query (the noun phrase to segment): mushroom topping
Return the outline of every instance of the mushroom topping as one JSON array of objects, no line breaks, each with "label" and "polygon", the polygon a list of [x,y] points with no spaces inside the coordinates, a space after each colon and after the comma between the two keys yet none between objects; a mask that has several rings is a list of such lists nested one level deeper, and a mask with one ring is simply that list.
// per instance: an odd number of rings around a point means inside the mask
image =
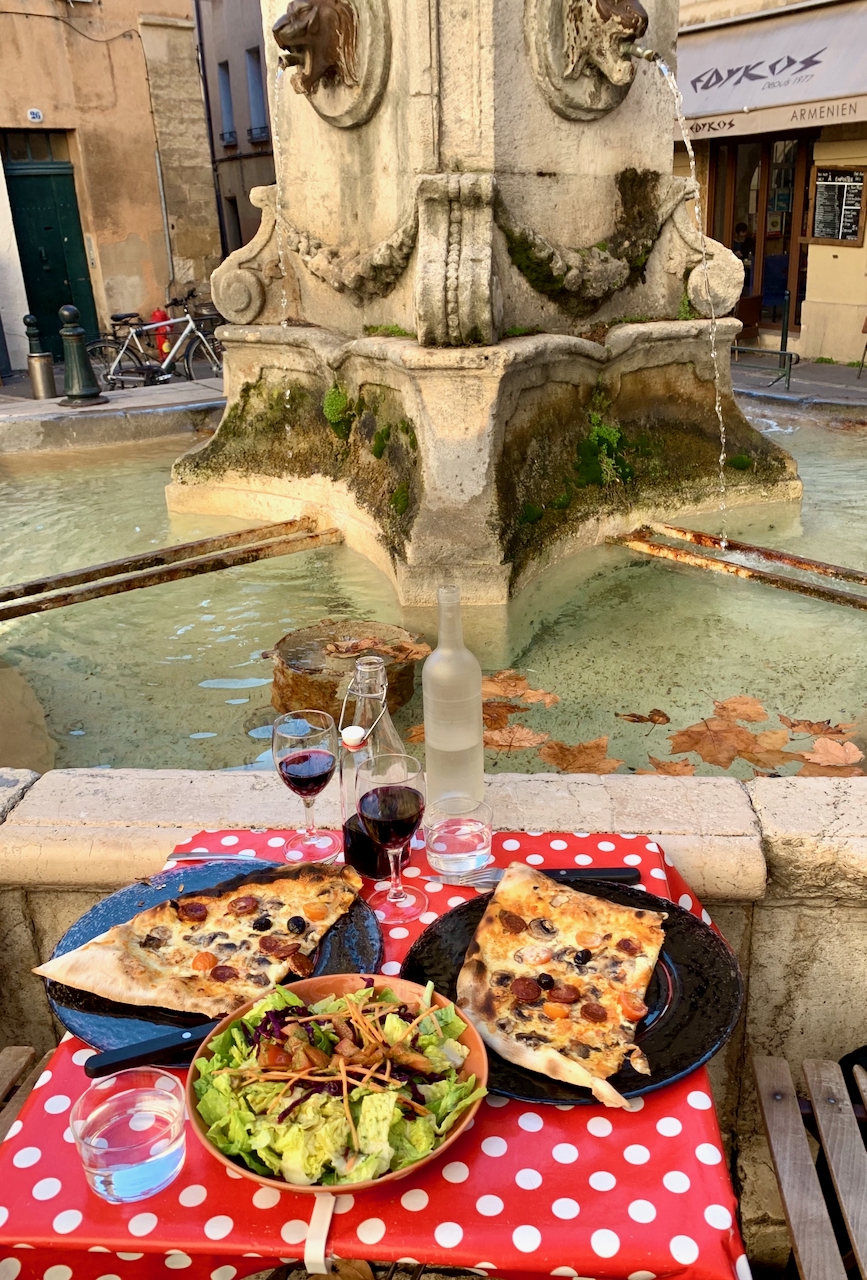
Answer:
[{"label": "mushroom topping", "polygon": [[531,921],[528,927],[531,934],[540,940],[549,941],[556,936],[558,931],[552,920],[542,916]]},{"label": "mushroom topping", "polygon": [[209,975],[211,979],[221,982],[229,981],[238,978],[237,970],[230,966],[222,965],[218,965],[211,969]]}]

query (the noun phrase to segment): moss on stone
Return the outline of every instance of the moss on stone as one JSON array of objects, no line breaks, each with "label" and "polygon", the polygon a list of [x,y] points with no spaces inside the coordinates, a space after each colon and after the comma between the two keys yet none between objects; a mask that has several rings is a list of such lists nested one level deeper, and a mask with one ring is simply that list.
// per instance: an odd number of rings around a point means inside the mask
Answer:
[{"label": "moss on stone", "polygon": [[[677,507],[705,500],[718,493],[720,442],[713,404],[713,385],[699,380],[692,365],[642,369],[618,376],[609,387],[601,377],[596,386],[553,383],[524,391],[505,430],[503,450],[496,472],[500,529],[506,561],[512,562],[514,577],[545,548],[588,521],[641,506]],[[730,483],[757,490],[787,478],[788,457],[781,449],[752,429],[730,396],[724,398],[724,417],[732,457],[746,456],[749,467]]]},{"label": "moss on stone", "polygon": [[[214,437],[200,450],[181,459],[174,468],[174,479],[183,484],[218,479],[231,470],[246,475],[309,477],[318,474],[345,483],[359,504],[377,520],[384,545],[399,559],[405,556],[405,545],[417,513],[421,495],[421,483],[414,429],[398,396],[389,388],[367,385],[355,400],[344,388],[294,382],[276,386],[265,377],[254,383],[245,383],[237,400],[231,405]],[[404,496],[396,505],[393,499],[398,491]]]},{"label": "moss on stone", "polygon": [[398,325],[394,324],[383,324],[381,325],[365,325],[362,330],[366,336],[378,336],[400,338],[415,338],[416,334],[410,332]]}]

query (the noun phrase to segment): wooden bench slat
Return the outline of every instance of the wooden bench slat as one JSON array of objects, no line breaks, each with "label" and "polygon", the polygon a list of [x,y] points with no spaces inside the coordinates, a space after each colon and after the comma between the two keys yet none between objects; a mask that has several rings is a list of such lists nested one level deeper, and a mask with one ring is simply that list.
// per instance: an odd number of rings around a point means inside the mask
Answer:
[{"label": "wooden bench slat", "polygon": [[788,1064],[781,1058],[757,1057],[753,1061],[760,1103],[799,1272],[803,1280],[845,1280],[846,1275],[812,1158]]},{"label": "wooden bench slat", "polygon": [[35,1061],[36,1055],[35,1050],[28,1046],[9,1046],[0,1051],[0,1103],[4,1099],[9,1091],[16,1083],[27,1069]]},{"label": "wooden bench slat", "polygon": [[867,1166],[867,1156],[850,1100],[842,1071],[837,1063],[805,1059],[803,1068],[822,1144],[855,1256],[862,1275],[867,1280]]},{"label": "wooden bench slat", "polygon": [[46,1053],[22,1082],[12,1099],[0,1112],[0,1142],[4,1139],[9,1129],[18,1116],[25,1102],[43,1071],[47,1066],[53,1055],[53,1050]]},{"label": "wooden bench slat", "polygon": [[853,1068],[853,1076],[858,1088],[864,1103],[865,1109],[867,1109],[867,1073],[864,1068],[856,1064]]}]

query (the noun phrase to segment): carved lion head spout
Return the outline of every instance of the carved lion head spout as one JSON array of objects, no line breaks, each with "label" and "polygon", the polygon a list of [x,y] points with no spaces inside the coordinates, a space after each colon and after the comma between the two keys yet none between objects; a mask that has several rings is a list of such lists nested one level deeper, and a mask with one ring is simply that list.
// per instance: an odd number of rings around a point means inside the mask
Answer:
[{"label": "carved lion head spout", "polygon": [[284,66],[295,65],[302,68],[292,78],[293,86],[298,93],[312,94],[323,80],[352,87],[356,84],[357,16],[351,0],[290,0],[286,13],[275,22],[272,29],[276,43],[285,53],[282,62]]},{"label": "carved lion head spout", "polygon": [[563,0],[563,17],[565,77],[571,79],[592,74],[594,67],[613,85],[628,86],[635,74],[634,64],[623,46],[643,36],[648,24],[648,15],[639,0]]}]

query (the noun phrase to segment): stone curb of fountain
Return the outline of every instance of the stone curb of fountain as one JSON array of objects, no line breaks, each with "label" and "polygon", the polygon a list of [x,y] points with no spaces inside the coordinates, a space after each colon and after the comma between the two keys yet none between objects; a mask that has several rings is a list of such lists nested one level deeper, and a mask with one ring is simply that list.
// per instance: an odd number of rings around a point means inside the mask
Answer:
[{"label": "stone curb of fountain", "polygon": [[[155,770],[81,770],[54,770],[41,777],[0,826],[0,887],[55,887],[67,890],[110,889],[157,871],[175,844],[202,830],[251,827],[283,827],[300,818],[300,810],[272,774]],[[731,778],[665,778],[580,775],[502,774],[489,776],[486,790],[500,826],[518,830],[632,832],[660,837],[675,864],[702,899],[753,902],[764,896],[766,872],[760,828],[744,785]],[[317,819],[325,826],[340,826],[338,787],[333,782],[317,802]]]},{"label": "stone curb of fountain", "polygon": [[4,821],[30,788],[35,784],[41,775],[31,770],[0,767],[0,822]]}]

